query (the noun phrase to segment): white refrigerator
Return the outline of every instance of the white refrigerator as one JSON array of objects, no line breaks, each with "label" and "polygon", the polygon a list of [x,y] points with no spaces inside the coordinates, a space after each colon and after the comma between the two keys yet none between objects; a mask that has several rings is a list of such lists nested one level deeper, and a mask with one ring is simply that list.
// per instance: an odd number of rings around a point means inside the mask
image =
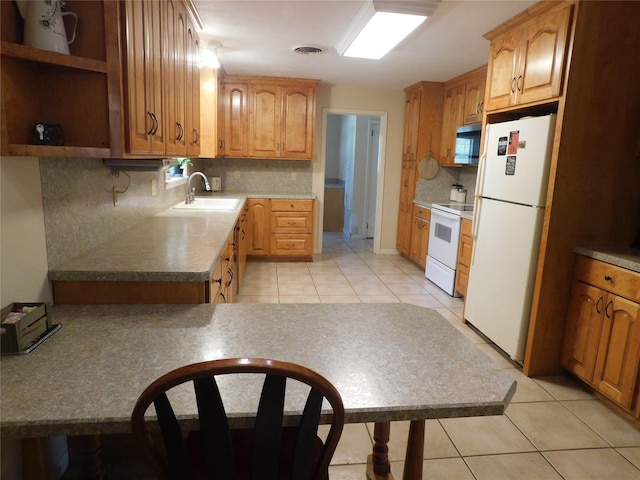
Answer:
[{"label": "white refrigerator", "polygon": [[486,125],[484,153],[479,163],[474,205],[472,257],[464,315],[468,321],[517,362],[522,362],[524,358],[544,214],[556,116],[529,117],[514,121]]}]

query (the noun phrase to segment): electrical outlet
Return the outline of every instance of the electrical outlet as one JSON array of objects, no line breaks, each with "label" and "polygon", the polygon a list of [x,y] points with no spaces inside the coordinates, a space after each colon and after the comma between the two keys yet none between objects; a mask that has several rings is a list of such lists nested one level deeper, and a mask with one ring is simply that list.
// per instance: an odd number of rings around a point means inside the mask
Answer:
[{"label": "electrical outlet", "polygon": [[241,176],[240,171],[235,171],[235,179],[240,179]]},{"label": "electrical outlet", "polygon": [[295,172],[291,172],[291,177],[292,181],[296,181],[297,177],[297,173]]},{"label": "electrical outlet", "polygon": [[155,178],[151,179],[151,196],[157,196],[157,180],[158,179]]}]

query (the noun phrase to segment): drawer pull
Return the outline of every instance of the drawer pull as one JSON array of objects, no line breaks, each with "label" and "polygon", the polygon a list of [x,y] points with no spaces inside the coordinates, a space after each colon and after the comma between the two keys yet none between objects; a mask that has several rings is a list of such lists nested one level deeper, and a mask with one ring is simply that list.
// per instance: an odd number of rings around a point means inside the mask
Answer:
[{"label": "drawer pull", "polygon": [[605,281],[612,281],[612,277],[608,275],[605,275],[604,278]]}]

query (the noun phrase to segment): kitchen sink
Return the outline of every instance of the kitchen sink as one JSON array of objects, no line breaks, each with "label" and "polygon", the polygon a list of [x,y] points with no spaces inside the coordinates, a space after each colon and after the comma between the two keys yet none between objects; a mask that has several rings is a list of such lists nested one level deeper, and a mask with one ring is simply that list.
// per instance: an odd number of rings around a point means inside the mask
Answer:
[{"label": "kitchen sink", "polygon": [[202,210],[209,211],[233,211],[240,205],[240,199],[232,198],[221,198],[197,197],[192,203],[188,204],[182,202],[172,208],[175,209]]}]

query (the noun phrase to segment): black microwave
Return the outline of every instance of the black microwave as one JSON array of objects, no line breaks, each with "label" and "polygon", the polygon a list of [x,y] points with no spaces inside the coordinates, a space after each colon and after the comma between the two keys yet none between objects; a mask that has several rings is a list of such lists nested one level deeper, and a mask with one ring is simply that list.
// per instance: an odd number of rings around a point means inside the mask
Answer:
[{"label": "black microwave", "polygon": [[479,160],[479,153],[481,137],[481,132],[482,128],[480,123],[458,127],[456,133],[456,139],[454,161],[455,164],[470,165],[477,165]]}]

